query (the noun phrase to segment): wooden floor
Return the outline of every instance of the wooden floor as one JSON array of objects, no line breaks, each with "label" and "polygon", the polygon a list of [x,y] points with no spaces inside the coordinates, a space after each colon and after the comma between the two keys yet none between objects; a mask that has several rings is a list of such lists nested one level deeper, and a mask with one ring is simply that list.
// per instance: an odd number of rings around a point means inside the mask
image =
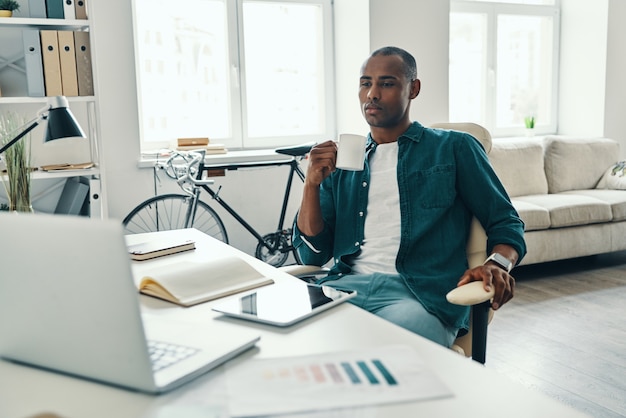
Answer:
[{"label": "wooden floor", "polygon": [[516,268],[513,274],[517,281],[515,297],[497,313],[489,329],[486,367],[493,369],[526,386],[546,394],[593,417],[626,417],[626,251],[611,254]]}]

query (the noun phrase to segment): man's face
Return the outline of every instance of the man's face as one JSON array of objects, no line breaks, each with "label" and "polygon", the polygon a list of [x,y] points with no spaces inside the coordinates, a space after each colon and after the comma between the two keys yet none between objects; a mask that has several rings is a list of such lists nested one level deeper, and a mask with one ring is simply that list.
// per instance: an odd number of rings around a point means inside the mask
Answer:
[{"label": "man's face", "polygon": [[405,76],[403,62],[400,56],[394,55],[377,55],[369,59],[364,65],[361,71],[359,94],[362,112],[368,124],[373,127],[388,128],[396,126],[406,118],[408,121],[408,110],[410,102],[419,92],[419,81],[411,81]]}]

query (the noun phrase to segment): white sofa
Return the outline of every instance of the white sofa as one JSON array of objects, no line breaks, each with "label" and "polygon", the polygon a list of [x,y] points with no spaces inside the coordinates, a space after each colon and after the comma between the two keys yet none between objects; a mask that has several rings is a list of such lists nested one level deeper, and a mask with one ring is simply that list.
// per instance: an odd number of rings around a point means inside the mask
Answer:
[{"label": "white sofa", "polygon": [[549,136],[542,139],[531,138],[494,140],[488,157],[525,224],[525,236],[528,252],[520,264],[524,265],[583,256],[626,250],[626,174],[622,167],[615,176],[610,170],[614,167],[618,170],[619,145],[616,141],[605,138],[577,138],[558,136]]}]

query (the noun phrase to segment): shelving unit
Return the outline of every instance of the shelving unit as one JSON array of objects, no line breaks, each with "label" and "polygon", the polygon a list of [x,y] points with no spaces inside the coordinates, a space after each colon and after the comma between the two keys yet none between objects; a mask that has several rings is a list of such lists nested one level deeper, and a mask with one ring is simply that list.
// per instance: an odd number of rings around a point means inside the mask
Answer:
[{"label": "shelving unit", "polygon": [[[43,127],[38,127],[30,133],[32,166],[36,168],[48,164],[93,162],[96,167],[84,170],[59,171],[49,172],[37,170],[32,173],[32,198],[35,211],[53,213],[66,181],[71,178],[78,178],[80,182],[89,185],[89,207],[87,213],[82,214],[97,218],[104,217],[105,203],[102,194],[102,173],[100,163],[97,108],[97,95],[92,96],[67,96],[72,112],[76,117],[87,136],[87,141],[77,139],[59,140],[42,145]],[[36,116],[37,112],[46,106],[49,97],[28,97],[28,90],[22,38],[22,29],[36,29],[90,31],[90,20],[13,17],[0,19],[0,112],[14,111],[28,120]],[[6,202],[4,188],[0,186],[0,203]],[[95,72],[92,65],[92,75],[95,81]]]},{"label": "shelving unit", "polygon": [[89,29],[89,21],[81,19],[82,20],[72,19],[73,20],[65,19],[28,18],[20,17],[13,17],[9,18],[4,18],[0,19],[0,26],[4,27],[25,28],[48,28],[53,27],[59,29],[83,29],[81,30]]}]

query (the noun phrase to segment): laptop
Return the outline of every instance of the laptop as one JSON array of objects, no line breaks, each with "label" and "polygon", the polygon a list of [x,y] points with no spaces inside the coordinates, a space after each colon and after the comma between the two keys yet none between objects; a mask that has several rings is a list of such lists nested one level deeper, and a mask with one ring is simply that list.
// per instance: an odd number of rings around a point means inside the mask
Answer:
[{"label": "laptop", "polygon": [[[215,321],[205,322],[188,322],[168,316],[177,310],[163,310],[149,317],[140,313],[139,294],[132,277],[131,263],[120,222],[95,220],[76,216],[36,214],[17,214],[0,212],[0,358],[147,393],[162,393],[186,383],[254,346],[260,337],[256,332]],[[165,357],[153,365],[150,352],[165,352]],[[172,345],[177,355],[172,357]]]}]

